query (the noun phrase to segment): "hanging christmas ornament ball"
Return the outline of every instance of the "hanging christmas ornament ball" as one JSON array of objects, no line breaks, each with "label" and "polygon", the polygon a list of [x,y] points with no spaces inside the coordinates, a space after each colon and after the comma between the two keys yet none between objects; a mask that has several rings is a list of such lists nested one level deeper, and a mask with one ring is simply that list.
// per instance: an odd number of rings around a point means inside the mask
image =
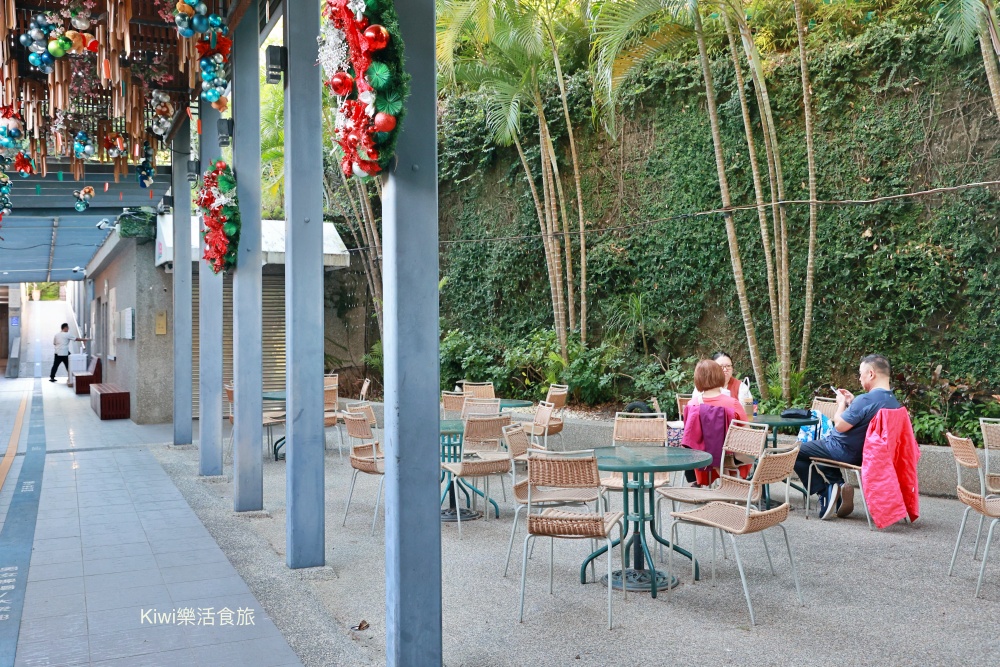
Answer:
[{"label": "hanging christmas ornament ball", "polygon": [[375,51],[383,49],[388,45],[390,35],[388,30],[384,27],[380,25],[372,25],[365,29],[364,34],[370,48]]},{"label": "hanging christmas ornament ball", "polygon": [[48,47],[48,53],[54,58],[60,58],[66,55],[66,50],[59,39],[54,39],[49,42]]},{"label": "hanging christmas ornament ball", "polygon": [[352,91],[354,86],[354,79],[347,72],[338,72],[330,79],[330,86],[335,95],[341,97],[349,95]]},{"label": "hanging christmas ornament ball", "polygon": [[75,210],[79,212],[85,212],[89,207],[89,202],[82,200],[78,200],[74,206]]},{"label": "hanging christmas ornament ball", "polygon": [[209,29],[208,18],[201,13],[197,13],[191,20],[191,28],[198,33],[204,33]]},{"label": "hanging christmas ornament ball", "polygon": [[388,87],[391,81],[391,76],[389,68],[385,63],[379,62],[373,62],[369,67],[366,73],[366,78],[371,86],[377,90],[383,90]]},{"label": "hanging christmas ornament ball", "polygon": [[99,52],[100,45],[96,38],[91,34],[88,33],[83,36],[86,50],[95,53]]},{"label": "hanging christmas ornament ball", "polygon": [[28,31],[31,38],[35,41],[43,41],[47,35],[39,28],[35,28]]},{"label": "hanging christmas ornament ball", "polygon": [[208,14],[208,5],[204,2],[199,2],[195,5],[195,9],[198,14],[203,16]]},{"label": "hanging christmas ornament ball", "polygon": [[212,58],[217,64],[221,64],[225,63],[226,59],[226,57],[221,53],[217,53],[212,56]]},{"label": "hanging christmas ornament ball", "polygon": [[223,25],[223,21],[222,17],[217,14],[211,14],[208,18],[210,27],[217,29]]},{"label": "hanging christmas ornament ball", "polygon": [[207,101],[211,103],[217,102],[221,98],[220,94],[217,89],[213,88],[209,88],[211,89],[203,91],[201,97]]},{"label": "hanging christmas ornament ball", "polygon": [[29,34],[25,33],[20,35],[19,40],[22,46],[26,47],[30,47],[34,40],[32,38]]},{"label": "hanging christmas ornament ball", "polygon": [[395,129],[397,122],[396,117],[392,115],[382,112],[380,112],[375,115],[373,123],[376,131],[388,133]]},{"label": "hanging christmas ornament ball", "polygon": [[28,58],[29,64],[37,68],[42,66],[41,57],[40,59],[40,54],[33,52],[28,54]]},{"label": "hanging christmas ornament ball", "polygon": [[88,29],[91,25],[91,21],[86,15],[82,14],[78,14],[71,19],[71,24],[75,29],[80,30],[84,30]]}]

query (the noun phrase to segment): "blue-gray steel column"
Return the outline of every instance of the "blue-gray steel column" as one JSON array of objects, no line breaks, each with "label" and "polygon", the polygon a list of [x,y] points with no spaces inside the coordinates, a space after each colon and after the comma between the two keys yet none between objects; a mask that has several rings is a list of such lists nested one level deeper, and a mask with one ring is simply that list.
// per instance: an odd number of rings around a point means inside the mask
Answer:
[{"label": "blue-gray steel column", "polygon": [[[215,273],[202,258],[204,251],[204,240],[203,235],[199,244],[199,451],[199,475],[214,476],[223,475],[223,275]],[[203,100],[199,103],[199,117],[201,121],[200,152],[201,170],[206,172],[220,155],[217,126],[219,113]]]},{"label": "blue-gray steel column", "polygon": [[321,79],[316,38],[320,28],[319,0],[285,0],[284,35],[288,65],[284,78],[285,93],[286,337],[287,362],[286,563],[291,568],[322,566],[325,562],[324,459],[325,449],[323,387],[324,362],[323,173]]},{"label": "blue-gray steel column", "polygon": [[235,399],[233,490],[235,511],[263,510],[262,405],[262,284],[260,107],[259,48],[257,23],[258,1],[252,0],[233,36],[233,100],[234,118],[233,165],[236,176],[241,222],[237,267],[233,279],[233,364]]},{"label": "blue-gray steel column", "polygon": [[439,438],[438,223],[436,135],[435,0],[408,0],[396,3],[405,49],[407,70],[412,76],[411,93],[397,148],[398,164],[389,174],[383,194],[385,405],[386,467],[386,654],[389,667],[442,664],[442,620]]},{"label": "blue-gray steel column", "polygon": [[190,123],[186,118],[178,128],[172,143],[171,178],[171,191],[173,199],[173,285],[173,415],[174,445],[188,445],[192,443],[192,382],[193,316],[192,295],[191,192],[187,177],[187,162],[190,158],[191,147],[190,134]]}]

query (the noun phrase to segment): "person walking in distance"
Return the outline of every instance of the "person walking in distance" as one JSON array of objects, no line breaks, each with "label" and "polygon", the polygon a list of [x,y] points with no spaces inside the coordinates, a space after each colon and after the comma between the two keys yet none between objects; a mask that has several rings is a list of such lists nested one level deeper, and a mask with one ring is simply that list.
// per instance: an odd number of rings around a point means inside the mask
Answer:
[{"label": "person walking in distance", "polygon": [[50,374],[50,382],[56,382],[56,373],[60,364],[64,364],[69,375],[69,346],[71,342],[85,342],[87,339],[77,337],[69,333],[69,327],[68,323],[62,323],[60,332],[56,333],[53,340],[55,351],[54,362]]}]

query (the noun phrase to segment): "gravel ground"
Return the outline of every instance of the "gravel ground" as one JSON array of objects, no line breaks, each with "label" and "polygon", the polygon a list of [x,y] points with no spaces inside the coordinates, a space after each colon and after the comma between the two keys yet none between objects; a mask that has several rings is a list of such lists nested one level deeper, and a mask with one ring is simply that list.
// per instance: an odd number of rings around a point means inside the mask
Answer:
[{"label": "gravel ground", "polygon": [[[589,549],[581,542],[557,542],[555,549],[555,595],[548,595],[546,545],[542,542],[529,564],[525,624],[517,623],[520,533],[508,578],[502,576],[513,506],[501,501],[501,520],[463,523],[464,539],[459,541],[455,524],[443,524],[444,654],[448,666],[596,665],[628,664],[741,665],[996,665],[1000,657],[1000,639],[992,626],[1000,615],[1000,560],[990,559],[981,600],[973,597],[980,562],[971,560],[971,540],[964,541],[953,578],[946,574],[962,507],[957,501],[922,497],[922,517],[915,525],[897,525],[880,532],[868,531],[860,506],[851,518],[825,522],[804,518],[800,497],[793,493],[794,510],[786,523],[799,567],[805,607],[799,607],[779,535],[773,532],[769,541],[778,575],[770,575],[760,539],[752,535],[739,541],[758,623],[752,630],[734,561],[719,559],[715,586],[706,579],[711,549],[708,531],[699,531],[706,580],[691,584],[689,568],[675,559],[684,583],[670,595],[614,595],[615,630],[606,630],[606,590],[601,584],[578,584],[579,566]],[[264,462],[266,515],[245,518],[232,513],[232,483],[197,480],[197,450],[154,447],[153,451],[307,666],[384,664],[384,542],[381,516],[375,536],[369,535],[377,480],[361,474],[345,529],[341,527],[351,467],[336,452],[336,436],[330,432],[326,462],[327,568],[292,572],[285,567],[285,462]],[[349,630],[363,619],[371,625],[365,632]],[[683,531],[679,542],[690,547],[690,532]]]}]

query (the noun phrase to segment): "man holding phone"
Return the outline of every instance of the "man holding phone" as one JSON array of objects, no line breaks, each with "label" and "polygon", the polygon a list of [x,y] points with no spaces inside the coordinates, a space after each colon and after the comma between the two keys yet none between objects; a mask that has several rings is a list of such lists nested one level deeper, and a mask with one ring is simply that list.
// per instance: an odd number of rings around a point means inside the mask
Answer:
[{"label": "man holding phone", "polygon": [[[859,383],[866,393],[855,396],[847,389],[834,389],[837,396],[837,408],[833,419],[834,427],[827,437],[801,444],[794,470],[803,484],[807,483],[809,466],[811,458],[823,458],[846,462],[855,465],[861,465],[865,440],[869,424],[881,408],[895,409],[901,407],[890,388],[891,367],[888,359],[884,355],[872,354],[861,359],[859,371]],[[814,475],[809,492],[820,496],[820,519],[827,519],[835,515],[842,517],[848,516],[853,510],[853,487],[845,484],[841,471],[834,468],[824,468],[823,475]]]}]

